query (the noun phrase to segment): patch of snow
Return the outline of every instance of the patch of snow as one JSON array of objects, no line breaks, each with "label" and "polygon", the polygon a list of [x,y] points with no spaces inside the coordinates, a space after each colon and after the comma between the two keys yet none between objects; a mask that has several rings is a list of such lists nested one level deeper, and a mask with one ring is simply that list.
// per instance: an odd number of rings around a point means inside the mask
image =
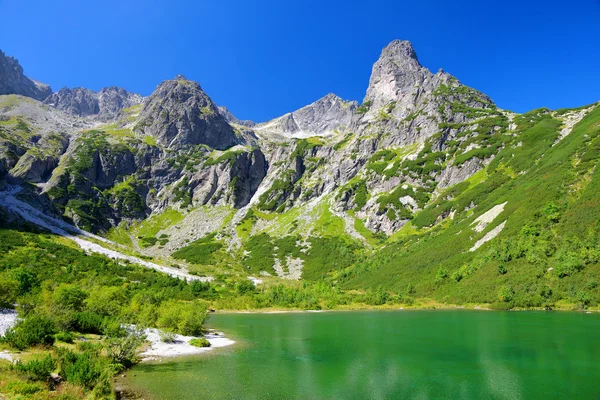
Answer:
[{"label": "patch of snow", "polygon": [[502,222],[502,223],[491,230],[482,238],[475,243],[472,248],[469,249],[470,253],[474,251],[480,247],[485,243],[491,240],[497,236],[503,229],[506,223],[506,221]]},{"label": "patch of snow", "polygon": [[486,227],[490,223],[503,211],[505,206],[508,203],[506,202],[495,206],[483,214],[478,217],[471,225],[477,225],[473,229],[477,232],[482,232]]}]

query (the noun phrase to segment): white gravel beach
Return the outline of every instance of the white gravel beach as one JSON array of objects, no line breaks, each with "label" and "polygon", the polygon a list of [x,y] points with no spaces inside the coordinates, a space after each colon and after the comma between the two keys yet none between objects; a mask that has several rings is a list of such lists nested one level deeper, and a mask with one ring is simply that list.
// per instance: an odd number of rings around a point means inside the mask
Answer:
[{"label": "white gravel beach", "polygon": [[236,342],[221,335],[223,334],[208,334],[204,337],[210,342],[211,346],[203,348],[190,345],[190,341],[195,337],[179,335],[174,335],[174,342],[170,343],[166,343],[161,340],[160,330],[152,328],[148,328],[144,332],[146,336],[146,340],[150,342],[150,347],[141,354],[143,361],[157,360],[157,359],[181,356],[197,354],[209,351],[213,349],[232,345]]}]

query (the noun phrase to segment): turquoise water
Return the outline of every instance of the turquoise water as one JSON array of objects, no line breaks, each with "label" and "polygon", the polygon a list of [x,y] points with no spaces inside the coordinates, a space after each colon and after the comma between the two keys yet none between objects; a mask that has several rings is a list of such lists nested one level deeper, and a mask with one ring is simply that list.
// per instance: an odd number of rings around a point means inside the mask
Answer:
[{"label": "turquoise water", "polygon": [[129,374],[128,383],[155,399],[489,399],[600,399],[600,314],[546,312],[444,311],[389,311],[265,314],[233,314],[212,316],[208,325],[223,331],[238,342],[231,347],[213,350],[210,354],[160,363],[139,365]]}]

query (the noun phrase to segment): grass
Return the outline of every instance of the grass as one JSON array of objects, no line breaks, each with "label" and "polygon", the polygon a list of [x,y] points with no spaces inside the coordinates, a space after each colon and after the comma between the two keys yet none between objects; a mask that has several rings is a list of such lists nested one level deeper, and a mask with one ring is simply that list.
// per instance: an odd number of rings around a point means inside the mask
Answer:
[{"label": "grass", "polygon": [[141,223],[134,231],[138,236],[153,237],[157,235],[159,231],[163,230],[180,222],[184,219],[184,215],[179,211],[172,208],[168,208],[161,213],[152,215]]}]

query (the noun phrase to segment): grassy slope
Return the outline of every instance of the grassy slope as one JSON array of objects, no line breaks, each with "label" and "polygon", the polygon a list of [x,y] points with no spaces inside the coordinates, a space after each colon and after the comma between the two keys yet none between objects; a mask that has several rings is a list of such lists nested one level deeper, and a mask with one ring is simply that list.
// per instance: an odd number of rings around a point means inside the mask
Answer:
[{"label": "grassy slope", "polygon": [[[492,303],[498,300],[497,293],[502,286],[510,286],[514,293],[513,299],[519,305],[543,305],[544,300],[577,302],[580,297],[587,297],[592,304],[600,300],[596,282],[600,280],[600,269],[595,254],[591,257],[587,253],[598,251],[599,177],[595,170],[600,130],[600,107],[597,107],[574,128],[571,134],[553,147],[561,123],[547,116],[531,124],[521,120],[523,128],[518,137],[519,146],[507,146],[487,168],[488,179],[465,191],[452,202],[451,206],[475,204],[475,208],[467,211],[458,209],[455,219],[445,221],[424,233],[401,238],[396,242],[387,245],[376,255],[357,266],[345,279],[344,286],[348,288],[361,288],[382,285],[389,290],[404,291],[409,284],[416,295],[433,297],[438,300],[455,303],[476,302]],[[504,210],[480,235],[469,227],[474,219],[495,205],[508,202]],[[500,236],[473,253],[467,251],[475,241],[504,220],[506,225]],[[560,269],[561,265],[579,262],[585,266],[559,279],[555,270],[548,273],[547,268]],[[463,267],[463,271],[469,271],[459,283],[451,278],[435,280],[441,266],[450,275]],[[530,240],[522,232],[524,226],[534,227],[536,232]],[[554,291],[552,297],[540,299],[540,294],[548,286]],[[575,253],[576,262],[564,255],[564,248]],[[556,215],[546,215],[548,206],[557,206]],[[509,271],[505,274],[498,273],[499,263]]]}]

